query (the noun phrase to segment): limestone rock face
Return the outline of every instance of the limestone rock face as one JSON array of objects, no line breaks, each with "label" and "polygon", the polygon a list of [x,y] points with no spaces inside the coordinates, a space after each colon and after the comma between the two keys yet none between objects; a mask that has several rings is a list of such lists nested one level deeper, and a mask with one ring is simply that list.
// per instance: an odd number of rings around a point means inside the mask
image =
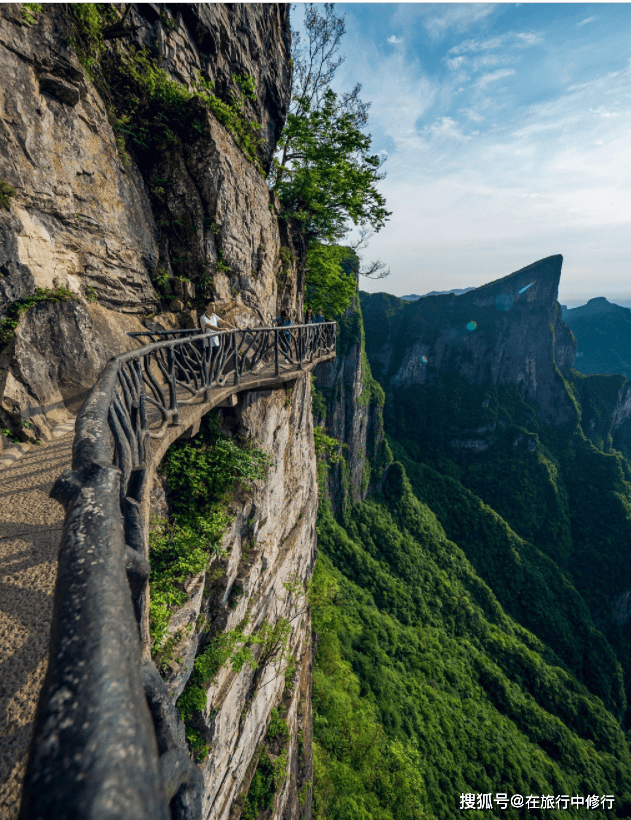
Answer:
[{"label": "limestone rock face", "polygon": [[614,446],[624,454],[629,459],[631,459],[631,381],[626,381],[621,388],[617,404],[613,414],[613,420],[612,433]]},{"label": "limestone rock face", "polygon": [[383,424],[381,408],[376,396],[372,395],[370,386],[373,381],[365,355],[364,346],[361,308],[357,300],[351,305],[340,325],[336,359],[317,366],[315,376],[315,383],[326,404],[325,409],[315,410],[320,413],[317,422],[325,426],[327,434],[338,440],[343,445],[342,454],[345,460],[330,466],[328,483],[331,502],[336,513],[340,513],[347,504],[361,501],[366,497],[370,484],[371,465],[378,456],[380,446],[383,439]]},{"label": "limestone rock face", "polygon": [[[209,820],[226,820],[239,816],[262,748],[272,708],[278,707],[289,732],[282,747],[270,750],[274,760],[286,753],[286,774],[274,797],[274,808],[269,816],[275,820],[296,820],[310,817],[311,743],[311,624],[304,590],[311,575],[316,552],[317,489],[309,376],[303,376],[281,389],[241,393],[237,407],[222,411],[224,428],[243,436],[273,458],[267,478],[253,490],[230,504],[237,514],[222,543],[228,557],[213,562],[208,570],[190,581],[190,600],[174,614],[169,630],[182,636],[173,651],[175,659],[164,677],[175,701],[190,678],[194,657],[215,637],[244,625],[246,634],[261,635],[286,623],[286,647],[271,653],[266,643],[253,647],[258,669],[246,664],[237,672],[227,663],[207,691],[207,706],[196,725],[211,749],[202,769],[206,786],[203,816]],[[154,492],[154,513],[165,515],[163,494],[159,487]]]},{"label": "limestone rock face", "polygon": [[[281,243],[276,213],[263,176],[212,113],[200,108],[201,131],[174,147],[167,145],[140,158],[120,151],[121,137],[112,128],[116,113],[91,82],[72,47],[72,21],[65,6],[46,5],[27,22],[19,5],[0,4],[0,178],[16,189],[8,212],[0,208],[0,322],[10,307],[41,289],[68,288],[79,300],[86,316],[95,302],[112,315],[102,314],[102,325],[137,330],[137,321],[120,316],[150,317],[153,326],[174,326],[170,313],[164,322],[160,317],[174,306],[180,326],[195,326],[204,298],[214,295],[225,317],[243,324],[268,324],[277,314]],[[156,61],[191,92],[202,77],[214,85],[214,94],[226,104],[232,103],[236,76],[253,78],[256,98],[244,100],[244,116],[261,124],[260,163],[268,167],[286,113],[291,85],[290,36],[287,6],[272,4],[134,4],[129,17],[130,37],[108,42],[106,48],[157,49]],[[6,424],[21,437],[25,432],[15,421],[37,412],[41,422],[37,436],[44,437],[59,415],[61,387],[50,372],[45,391],[40,371],[27,361],[27,346],[17,341],[3,350],[4,374],[0,403]],[[119,333],[120,347],[92,343],[91,330],[83,338],[79,330],[71,351],[56,347],[57,356],[84,357],[92,374],[111,356],[134,345]],[[56,304],[57,318],[40,327],[40,334],[67,322],[67,314]],[[299,312],[298,288],[288,288],[294,303],[282,305]],[[40,340],[40,346],[66,342],[64,334]],[[296,265],[291,266],[288,279],[295,280]]]},{"label": "limestone rock face", "polygon": [[1,131],[0,176],[17,190],[11,204],[12,220],[4,220],[4,231],[17,252],[12,263],[37,287],[67,286],[79,293],[82,285],[93,286],[102,302],[110,308],[127,312],[147,312],[157,304],[149,276],[157,257],[152,214],[140,177],[133,169],[123,168],[103,102],[86,77],[73,51],[66,44],[67,28],[60,7],[48,7],[33,26],[24,26],[18,8],[4,5],[0,9],[0,69],[3,79],[0,91]]},{"label": "limestone rock face", "polygon": [[576,350],[574,337],[562,321],[557,297],[562,261],[562,256],[552,256],[524,268],[504,278],[457,296],[452,294],[423,298],[387,313],[382,295],[363,296],[362,305],[370,331],[367,336],[369,354],[382,382],[396,388],[428,383],[436,372],[461,374],[471,385],[496,384],[517,385],[525,397],[536,402],[546,423],[561,427],[575,417],[575,413],[561,377],[573,366]]},{"label": "limestone rock face", "polygon": [[[243,4],[199,3],[170,7],[178,26],[165,37],[165,57],[171,61],[173,74],[186,82],[191,82],[193,69],[198,68],[205,72],[214,85],[214,92],[229,103],[234,74],[249,75],[256,80],[256,100],[251,102],[252,110],[261,125],[265,165],[269,167],[275,146],[285,121],[291,84],[289,6],[285,4]],[[164,37],[158,12],[165,9],[157,4],[135,4],[136,13],[155,25],[157,37]],[[142,32],[143,39],[148,40],[148,32]]]},{"label": "limestone rock face", "polygon": [[142,330],[143,326],[134,315],[123,314],[119,316],[95,303],[87,303],[68,299],[60,303],[46,302],[39,303],[28,312],[17,327],[14,340],[0,355],[0,418],[23,432],[24,437],[32,440],[49,438],[51,425],[66,421],[69,414],[76,413],[101,372],[104,362],[130,346],[130,341],[125,332]]}]

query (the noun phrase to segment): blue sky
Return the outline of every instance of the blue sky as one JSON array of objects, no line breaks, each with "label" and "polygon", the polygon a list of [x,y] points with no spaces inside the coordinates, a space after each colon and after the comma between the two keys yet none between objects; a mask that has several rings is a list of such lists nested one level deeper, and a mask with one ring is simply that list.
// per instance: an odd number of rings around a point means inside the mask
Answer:
[{"label": "blue sky", "polygon": [[[387,226],[373,238],[365,258],[381,257],[393,271],[389,278],[378,282],[362,281],[362,289],[403,294],[481,285],[554,253],[565,256],[559,300],[574,305],[599,294],[618,301],[631,301],[631,4],[373,4],[336,4],[336,14],[344,13],[347,31],[340,51],[347,56],[336,77],[336,90],[348,90],[357,82],[363,83],[362,98],[372,102],[369,126],[375,150],[387,153],[387,177],[380,185],[393,214]],[[303,12],[298,6],[292,19],[295,28]]]}]

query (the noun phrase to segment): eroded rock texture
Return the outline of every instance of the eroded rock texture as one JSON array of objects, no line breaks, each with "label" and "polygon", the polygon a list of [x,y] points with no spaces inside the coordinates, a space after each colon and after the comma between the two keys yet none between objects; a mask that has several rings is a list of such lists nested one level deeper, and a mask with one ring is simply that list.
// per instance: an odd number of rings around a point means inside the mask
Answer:
[{"label": "eroded rock texture", "polygon": [[370,359],[381,382],[395,388],[430,383],[436,373],[457,373],[471,385],[516,385],[525,397],[536,402],[546,423],[560,427],[575,418],[576,410],[570,400],[562,378],[573,365],[576,352],[576,341],[563,321],[557,299],[563,257],[559,255],[547,258],[491,283],[458,296],[451,294],[423,298],[407,305],[385,294],[362,297],[362,307],[370,330],[367,341]]},{"label": "eroded rock texture", "polygon": [[[252,647],[258,669],[246,663],[238,673],[227,663],[207,691],[207,708],[193,720],[211,750],[203,766],[205,784],[204,817],[210,820],[234,820],[239,817],[261,753],[276,761],[285,755],[284,771],[273,799],[272,818],[292,820],[310,817],[311,753],[311,722],[310,699],[312,653],[310,620],[305,593],[315,559],[317,494],[309,377],[304,376],[278,389],[241,393],[237,407],[222,412],[224,430],[245,438],[270,455],[272,462],[267,478],[252,491],[231,503],[236,518],[222,541],[228,557],[215,560],[207,571],[192,579],[188,586],[190,600],[174,613],[169,629],[179,639],[170,654],[174,657],[164,675],[174,702],[180,696],[190,676],[195,657],[220,635],[241,628],[249,635],[286,634],[278,646],[273,639]],[[276,708],[288,731],[274,743],[264,743],[272,708]],[[159,478],[153,501],[154,515],[164,516],[168,509]]]},{"label": "eroded rock texture", "polygon": [[343,460],[330,466],[328,478],[329,497],[336,513],[340,513],[345,505],[361,501],[366,497],[371,481],[371,474],[379,458],[381,444],[383,440],[382,393],[373,379],[365,353],[361,308],[358,298],[346,312],[340,324],[337,347],[337,356],[335,360],[317,365],[315,376],[315,384],[324,404],[316,409],[317,423],[325,425],[327,434],[335,438],[342,446]]},{"label": "eroded rock texture", "polygon": [[[8,210],[0,208],[0,321],[14,304],[31,296],[37,288],[67,288],[78,300],[85,315],[96,301],[107,313],[99,314],[99,328],[138,329],[138,320],[148,317],[156,326],[195,326],[203,299],[215,295],[224,314],[245,324],[267,324],[276,314],[279,301],[296,312],[300,307],[295,264],[284,277],[277,217],[264,178],[210,111],[201,109],[199,130],[176,143],[138,154],[121,150],[121,136],[114,133],[116,99],[101,97],[71,47],[73,24],[66,6],[47,5],[27,21],[20,4],[0,6],[0,178],[16,189]],[[105,43],[110,56],[123,49],[128,56],[143,46],[152,49],[153,59],[191,92],[200,78],[213,83],[216,96],[229,104],[235,75],[251,77],[256,85],[255,100],[245,100],[245,116],[261,124],[260,164],[267,167],[287,109],[291,81],[289,24],[285,5],[190,4],[170,7],[158,4],[136,4],[129,17],[131,36]],[[75,394],[66,405],[66,391],[28,360],[27,346],[18,342],[3,355],[4,388],[0,388],[0,421],[18,435],[30,428],[36,438],[45,438],[61,413],[77,408]],[[115,350],[103,335],[97,344],[92,331],[75,336],[73,360],[86,359],[75,379],[83,385],[110,355],[132,345],[119,332]],[[49,305],[46,329],[59,325],[56,343],[66,334],[68,311],[60,302]],[[174,311],[164,323],[160,318],[164,312]],[[285,282],[279,296],[277,278]]]}]

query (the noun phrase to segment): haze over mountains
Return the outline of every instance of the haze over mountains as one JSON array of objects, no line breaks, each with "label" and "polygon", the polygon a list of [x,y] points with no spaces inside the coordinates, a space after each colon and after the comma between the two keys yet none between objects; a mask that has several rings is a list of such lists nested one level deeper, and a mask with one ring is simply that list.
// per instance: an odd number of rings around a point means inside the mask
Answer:
[{"label": "haze over mountains", "polygon": [[405,295],[400,297],[398,297],[405,301],[415,301],[420,298],[423,298],[427,296],[443,295],[444,294],[450,293],[458,295],[468,292],[476,288],[470,287],[463,289],[454,289],[443,291],[432,291],[422,295],[414,294]]}]

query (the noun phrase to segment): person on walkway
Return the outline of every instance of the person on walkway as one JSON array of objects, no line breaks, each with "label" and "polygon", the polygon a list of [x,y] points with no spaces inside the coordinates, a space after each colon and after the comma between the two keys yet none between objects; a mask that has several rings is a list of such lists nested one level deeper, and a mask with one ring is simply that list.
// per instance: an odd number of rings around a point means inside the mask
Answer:
[{"label": "person on walkway", "polygon": [[211,334],[210,344],[212,348],[219,346],[218,332],[221,330],[236,329],[227,322],[219,317],[216,312],[217,306],[215,300],[207,302],[205,312],[200,319],[200,326],[203,331]]},{"label": "person on walkway", "polygon": [[[279,333],[279,340],[281,348],[285,356],[285,363],[289,361],[288,357],[290,354],[291,333],[288,329]],[[284,308],[276,319],[275,318],[274,325],[281,327],[289,327],[293,324],[287,312]]]},{"label": "person on walkway", "polygon": [[312,308],[308,307],[305,312],[304,323],[305,324],[312,324],[314,321],[314,316]]},{"label": "person on walkway", "polygon": [[319,308],[316,313],[316,315],[313,321],[317,324],[326,322],[326,320],[324,316],[323,317],[323,312],[322,308]]}]

